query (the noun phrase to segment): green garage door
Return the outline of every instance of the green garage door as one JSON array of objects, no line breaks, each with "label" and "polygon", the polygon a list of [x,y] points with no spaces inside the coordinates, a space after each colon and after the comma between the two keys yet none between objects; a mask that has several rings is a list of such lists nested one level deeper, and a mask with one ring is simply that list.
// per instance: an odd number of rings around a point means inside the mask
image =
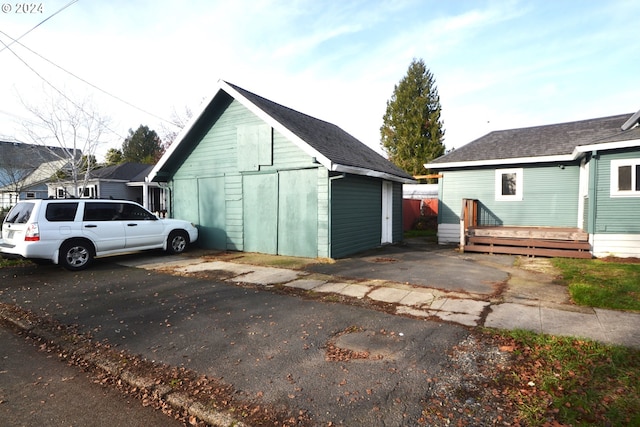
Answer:
[{"label": "green garage door", "polygon": [[[226,225],[225,177],[216,177],[202,178],[198,179],[198,192],[197,196],[199,215],[199,235],[198,239],[200,247],[215,249],[226,249],[227,242]],[[196,201],[196,195],[191,200],[192,204]]]},{"label": "green garage door", "polygon": [[278,241],[278,254],[305,257],[317,257],[318,251],[317,239],[318,231],[318,197],[317,193],[318,173],[317,169],[285,171],[279,173]]},{"label": "green garage door", "polygon": [[282,171],[277,173],[269,174],[243,175],[243,193],[244,251],[304,257],[317,257],[318,214],[317,209],[317,169],[304,170]]},{"label": "green garage door", "polygon": [[278,174],[247,175],[243,176],[243,186],[244,200],[243,211],[244,233],[244,251],[277,254],[277,222],[278,200],[277,194],[278,182]]}]

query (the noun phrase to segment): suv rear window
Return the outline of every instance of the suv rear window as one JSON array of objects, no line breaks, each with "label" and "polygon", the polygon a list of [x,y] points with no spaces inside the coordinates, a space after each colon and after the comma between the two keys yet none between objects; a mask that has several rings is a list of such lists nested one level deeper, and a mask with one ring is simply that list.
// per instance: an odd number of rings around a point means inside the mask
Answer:
[{"label": "suv rear window", "polygon": [[47,220],[51,222],[74,221],[76,213],[78,206],[78,202],[70,202],[68,203],[52,203],[48,204],[46,209],[45,216]]},{"label": "suv rear window", "polygon": [[15,205],[11,210],[5,219],[4,223],[10,223],[25,224],[29,219],[32,213],[35,204],[28,202],[22,202]]}]

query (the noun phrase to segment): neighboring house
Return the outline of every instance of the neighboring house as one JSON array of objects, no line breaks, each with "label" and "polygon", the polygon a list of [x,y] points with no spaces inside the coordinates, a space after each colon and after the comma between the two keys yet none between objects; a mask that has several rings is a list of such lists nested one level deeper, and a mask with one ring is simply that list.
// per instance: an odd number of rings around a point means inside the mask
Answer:
[{"label": "neighboring house", "polygon": [[170,215],[189,220],[199,225],[199,243],[202,247],[295,256],[339,258],[387,243],[402,241],[402,183],[414,182],[412,177],[338,127],[275,103],[224,81],[220,81],[218,90],[192,119],[163,156],[147,178],[151,181],[166,182],[171,191]]},{"label": "neighboring house", "polygon": [[[640,132],[640,112],[574,122],[492,132],[425,165],[427,169],[440,171],[438,237],[440,243],[462,243],[461,220],[463,213],[463,200],[473,199],[476,211],[477,226],[558,227],[583,232],[588,240],[587,250],[597,257],[609,256],[640,257]],[[543,228],[544,233],[552,230]]]},{"label": "neighboring house", "polygon": [[14,205],[18,200],[47,197],[47,182],[58,172],[65,169],[69,162],[65,158],[65,151],[58,147],[51,147],[13,142],[0,141],[0,209],[7,209]]},{"label": "neighboring house", "polygon": [[[147,183],[145,178],[152,169],[153,165],[129,162],[90,170],[89,178],[85,181],[84,176],[79,177],[78,181],[82,187],[78,189],[81,198],[108,198],[129,200],[138,202],[153,212],[165,212],[165,199],[164,190],[156,183]],[[48,196],[56,198],[72,197],[77,193],[73,181],[66,181],[52,182],[48,184]]]}]

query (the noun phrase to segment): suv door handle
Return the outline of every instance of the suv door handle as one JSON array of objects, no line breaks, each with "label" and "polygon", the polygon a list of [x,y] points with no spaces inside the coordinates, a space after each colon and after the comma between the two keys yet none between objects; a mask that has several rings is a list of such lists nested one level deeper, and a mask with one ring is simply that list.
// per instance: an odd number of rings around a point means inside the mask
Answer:
[{"label": "suv door handle", "polygon": [[84,226],[86,227],[84,228],[95,228],[98,226],[93,224],[89,224]]},{"label": "suv door handle", "polygon": [[138,225],[135,223],[128,223],[127,226],[131,227],[136,226]]}]

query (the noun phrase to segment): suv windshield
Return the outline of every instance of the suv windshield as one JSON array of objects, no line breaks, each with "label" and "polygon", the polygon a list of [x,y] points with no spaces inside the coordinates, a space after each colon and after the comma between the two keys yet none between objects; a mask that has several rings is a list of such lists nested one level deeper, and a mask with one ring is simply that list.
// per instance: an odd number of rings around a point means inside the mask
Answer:
[{"label": "suv windshield", "polygon": [[29,219],[32,213],[34,207],[34,203],[26,202],[22,202],[15,205],[11,210],[3,222],[8,223],[12,223],[25,224]]}]

